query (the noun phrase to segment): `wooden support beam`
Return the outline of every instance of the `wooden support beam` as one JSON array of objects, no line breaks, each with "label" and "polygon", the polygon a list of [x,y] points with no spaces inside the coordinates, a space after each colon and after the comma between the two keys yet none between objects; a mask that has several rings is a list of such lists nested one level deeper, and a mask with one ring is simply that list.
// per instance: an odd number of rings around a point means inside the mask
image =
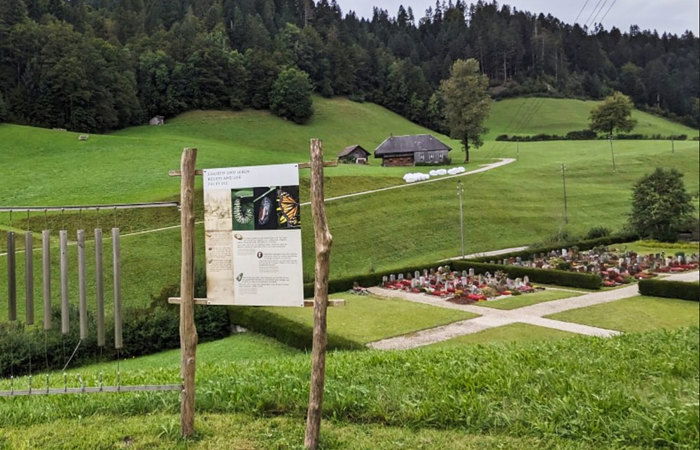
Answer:
[{"label": "wooden support beam", "polygon": [[184,438],[194,435],[196,353],[197,339],[197,333],[194,320],[195,234],[195,213],[194,209],[196,148],[185,148],[182,153],[181,162],[181,201],[181,281],[180,290],[182,301],[180,305],[180,322],[179,327],[181,351],[181,372],[183,383],[181,398],[181,433]]},{"label": "wooden support beam", "polygon": [[[214,305],[214,301],[212,299],[202,298],[194,298],[194,305]],[[332,299],[328,301],[328,307],[339,307],[347,305],[344,299]],[[168,304],[181,304],[181,297],[168,297]],[[314,300],[304,300],[304,307],[314,307]]]},{"label": "wooden support beam", "polygon": [[[323,164],[324,167],[334,167],[338,166],[338,161],[324,161]],[[168,175],[172,177],[178,177],[182,174],[181,170],[169,170]],[[305,162],[303,163],[298,163],[298,169],[306,169],[311,168],[311,162]],[[194,169],[194,175],[200,176],[204,174],[202,169]]]},{"label": "wooden support beam", "polygon": [[315,268],[314,303],[314,317],[312,349],[312,367],[309,400],[304,444],[306,448],[314,450],[318,449],[321,422],[325,377],[325,361],[327,341],[326,318],[328,299],[329,259],[332,242],[332,236],[329,231],[325,210],[323,183],[323,152],[321,140],[311,139],[310,145],[311,161],[311,178],[310,185],[312,216],[313,218],[316,255]]}]

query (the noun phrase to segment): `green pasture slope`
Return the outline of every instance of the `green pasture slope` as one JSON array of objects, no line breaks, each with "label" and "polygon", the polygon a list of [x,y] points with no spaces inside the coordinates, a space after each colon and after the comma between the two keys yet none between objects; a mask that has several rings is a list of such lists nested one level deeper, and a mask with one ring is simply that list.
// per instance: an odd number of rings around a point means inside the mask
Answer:
[{"label": "green pasture slope", "polygon": [[[590,111],[601,103],[600,101],[567,99],[543,98],[531,97],[533,98],[510,98],[494,102],[491,113],[486,125],[490,129],[486,139],[491,140],[502,134],[515,135],[525,135],[546,134],[564,136],[568,131],[583,130],[588,129]],[[630,133],[650,136],[657,134],[664,137],[674,135],[687,135],[689,139],[698,135],[698,130],[634,109],[631,117],[637,120],[637,125]]]},{"label": "green pasture slope", "polygon": [[[346,145],[358,143],[370,150],[389,135],[430,132],[376,105],[345,100],[315,98],[316,115],[308,126],[298,126],[261,111],[227,112],[192,112],[168,121],[164,127],[136,127],[108,135],[92,135],[88,141],[78,142],[77,134],[4,124],[0,126],[0,167],[4,168],[0,191],[0,203],[34,205],[144,201],[178,198],[179,180],[166,176],[169,169],[178,168],[181,149],[189,145],[199,147],[198,167],[308,161],[308,142],[311,137],[323,138],[328,160]],[[463,178],[465,193],[465,251],[472,252],[530,244],[563,230],[579,235],[600,224],[614,230],[623,226],[630,208],[631,188],[637,179],[658,167],[679,169],[690,192],[698,194],[698,141],[678,141],[672,154],[669,141],[615,141],[616,173],[612,169],[607,141],[564,141],[521,143],[517,154],[516,143],[487,141],[482,148],[473,150],[468,170],[504,157],[519,158],[516,162],[491,171]],[[455,179],[451,179],[327,202],[328,219],[334,239],[331,254],[331,277],[346,276],[431,262],[460,254],[459,221]],[[143,305],[165,285],[177,282],[179,275],[179,229],[122,238],[124,294],[130,305]],[[344,165],[326,170],[328,196],[403,183],[402,174],[424,168],[382,168],[374,159],[371,166]],[[308,282],[313,279],[313,233],[309,207],[302,207],[304,243],[304,276]],[[167,214],[142,217],[135,228],[156,228],[178,223],[175,210]],[[73,230],[80,222],[75,213],[64,217],[49,216],[49,227],[57,231],[65,220]],[[567,165],[568,225],[564,223],[561,164]],[[109,228],[114,222],[111,212],[101,213],[99,220],[84,215],[83,222]],[[464,157],[457,142],[438,135],[452,146],[454,166]],[[32,215],[35,232],[43,228],[43,213]],[[10,226],[8,214],[0,214],[0,234]],[[21,231],[25,214],[14,214],[13,226]],[[19,299],[23,299],[23,276],[18,277]],[[202,261],[203,241],[198,239],[197,258]],[[0,280],[0,298],[6,298],[6,283]],[[0,255],[0,273],[6,272],[6,258]],[[0,302],[0,317],[5,317],[6,302]],[[308,182],[308,171],[302,171],[302,185]],[[35,283],[35,298],[40,298],[40,284]],[[54,289],[54,300],[58,305],[58,289]],[[658,118],[670,128],[677,126]],[[1,239],[0,254],[6,249]]]}]

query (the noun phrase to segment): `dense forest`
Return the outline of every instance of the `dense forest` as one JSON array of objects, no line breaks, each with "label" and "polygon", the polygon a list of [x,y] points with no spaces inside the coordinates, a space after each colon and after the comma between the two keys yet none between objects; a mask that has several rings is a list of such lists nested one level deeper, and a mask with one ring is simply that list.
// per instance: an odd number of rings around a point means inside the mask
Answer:
[{"label": "dense forest", "polygon": [[323,96],[342,95],[381,104],[414,121],[438,129],[444,129],[441,100],[435,92],[456,59],[475,58],[490,81],[490,93],[494,98],[528,94],[599,99],[617,89],[631,97],[637,106],[697,126],[699,115],[699,40],[690,31],[680,36],[632,28],[628,31],[571,25],[550,15],[536,15],[497,3],[438,2],[419,17],[409,8],[400,7],[396,15],[375,7],[372,19],[360,19],[354,13],[344,14],[335,1],[287,0],[1,0],[0,5],[0,120],[46,127],[59,127],[82,131],[104,131],[142,123],[154,115],[171,116],[186,110],[213,108],[269,108],[271,88],[284,69],[293,68],[307,73],[315,91]]}]

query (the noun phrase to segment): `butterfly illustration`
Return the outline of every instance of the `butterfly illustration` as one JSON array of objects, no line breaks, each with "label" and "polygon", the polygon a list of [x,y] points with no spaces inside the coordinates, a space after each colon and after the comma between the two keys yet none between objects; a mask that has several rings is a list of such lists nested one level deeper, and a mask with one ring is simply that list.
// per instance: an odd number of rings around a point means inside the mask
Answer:
[{"label": "butterfly illustration", "polygon": [[280,214],[280,224],[285,224],[289,227],[297,227],[300,225],[299,204],[297,200],[290,194],[285,191],[279,190],[278,195],[279,206],[277,209]]}]

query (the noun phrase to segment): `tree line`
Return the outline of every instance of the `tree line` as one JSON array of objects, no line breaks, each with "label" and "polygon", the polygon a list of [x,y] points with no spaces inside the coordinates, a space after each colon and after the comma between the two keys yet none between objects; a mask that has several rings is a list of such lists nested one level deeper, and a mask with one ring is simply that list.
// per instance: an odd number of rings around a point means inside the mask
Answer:
[{"label": "tree line", "polygon": [[493,2],[438,1],[419,18],[410,8],[400,7],[395,15],[376,7],[370,19],[360,19],[352,12],[345,14],[333,0],[36,0],[3,0],[0,4],[0,120],[85,131],[105,131],[142,123],[153,115],[171,116],[190,109],[231,108],[268,109],[298,122],[306,121],[311,113],[304,94],[312,90],[323,96],[343,95],[355,100],[376,102],[416,122],[441,131],[447,130],[440,87],[456,60],[474,58],[488,79],[490,96],[542,95],[601,99],[617,90],[631,97],[636,105],[697,127],[700,114],[698,76],[698,39],[689,31],[680,36],[632,28],[627,32],[571,25],[549,15],[537,15]]}]

